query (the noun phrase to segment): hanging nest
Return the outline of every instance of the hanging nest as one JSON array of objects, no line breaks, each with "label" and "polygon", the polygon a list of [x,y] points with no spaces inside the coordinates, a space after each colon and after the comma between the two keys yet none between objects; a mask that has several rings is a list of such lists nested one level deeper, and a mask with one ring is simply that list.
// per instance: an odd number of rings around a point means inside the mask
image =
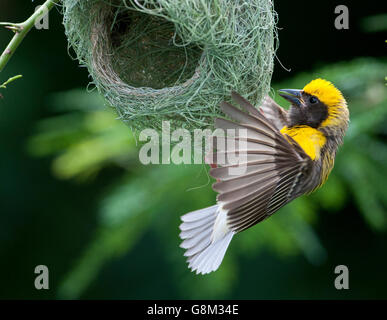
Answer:
[{"label": "hanging nest", "polygon": [[230,96],[230,90],[236,90],[256,104],[268,93],[273,69],[273,58],[275,53],[276,17],[271,0],[220,0],[214,1],[178,0],[63,0],[64,24],[69,45],[75,51],[78,61],[87,67],[95,86],[111,105],[115,107],[120,118],[137,130],[148,128],[160,129],[162,119],[171,121],[172,128],[179,127],[191,129],[207,127],[213,125],[213,117],[219,114],[219,103]]}]

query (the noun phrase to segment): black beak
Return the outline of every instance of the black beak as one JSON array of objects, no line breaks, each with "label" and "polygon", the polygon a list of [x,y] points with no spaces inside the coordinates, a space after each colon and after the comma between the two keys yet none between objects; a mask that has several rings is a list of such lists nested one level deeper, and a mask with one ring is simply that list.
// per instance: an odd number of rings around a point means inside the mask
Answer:
[{"label": "black beak", "polygon": [[300,106],[302,102],[301,101],[301,96],[302,90],[292,89],[280,89],[279,92],[280,96],[284,98],[293,104],[293,105]]}]

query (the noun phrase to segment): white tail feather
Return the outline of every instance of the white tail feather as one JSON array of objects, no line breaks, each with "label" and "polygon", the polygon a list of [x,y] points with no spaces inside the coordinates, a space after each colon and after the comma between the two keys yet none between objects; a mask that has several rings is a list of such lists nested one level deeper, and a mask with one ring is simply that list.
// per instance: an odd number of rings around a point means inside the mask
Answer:
[{"label": "white tail feather", "polygon": [[198,274],[199,273],[204,274],[209,273],[218,269],[224,257],[225,253],[234,234],[227,226],[227,213],[217,205],[214,206],[188,213],[180,218],[184,221],[180,226],[181,231],[180,236],[183,241],[180,246],[186,250],[184,255],[188,257],[189,267]]}]

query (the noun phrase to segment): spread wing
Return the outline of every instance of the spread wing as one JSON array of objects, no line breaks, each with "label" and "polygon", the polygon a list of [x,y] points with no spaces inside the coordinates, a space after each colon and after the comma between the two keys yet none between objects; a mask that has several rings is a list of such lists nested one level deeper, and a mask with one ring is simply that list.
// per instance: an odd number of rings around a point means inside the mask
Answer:
[{"label": "spread wing", "polygon": [[[215,119],[215,127],[226,130],[234,129],[236,133],[232,136],[216,136],[215,143],[216,151],[212,154],[214,163],[219,166],[210,170],[210,175],[218,180],[212,188],[219,193],[217,199],[222,208],[228,211],[228,224],[234,232],[238,232],[246,229],[263,220],[294,198],[297,183],[301,176],[307,173],[311,165],[311,160],[303,151],[296,142],[289,137],[285,137],[265,117],[246,100],[236,93],[232,93],[232,97],[244,110],[239,109],[224,101],[221,105],[221,109],[231,120],[220,118]],[[234,161],[237,154],[239,162]]]},{"label": "spread wing", "polygon": [[287,125],[288,120],[287,111],[277,104],[273,99],[268,96],[266,96],[263,101],[262,104],[259,109],[270,122],[273,123],[276,128],[280,130],[286,125]]}]

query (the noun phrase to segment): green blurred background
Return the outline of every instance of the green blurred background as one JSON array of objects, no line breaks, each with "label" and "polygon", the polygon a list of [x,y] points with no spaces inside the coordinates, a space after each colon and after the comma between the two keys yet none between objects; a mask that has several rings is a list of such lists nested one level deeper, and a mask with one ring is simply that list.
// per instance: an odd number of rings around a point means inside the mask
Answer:
[{"label": "green blurred background", "polygon": [[[387,95],[385,79],[387,75],[386,44],[387,17],[378,7],[381,1],[357,2],[321,1],[310,6],[309,1],[275,2],[279,16],[280,38],[278,58],[290,71],[286,71],[277,60],[272,83],[273,88],[301,88],[314,77],[324,77],[334,82],[347,98],[351,113],[351,124],[343,146],[339,152],[334,170],[325,186],[311,196],[298,199],[282,209],[273,217],[237,236],[232,243],[223,263],[218,271],[206,276],[196,276],[187,269],[178,235],[179,217],[186,212],[214,204],[215,194],[212,190],[207,167],[200,165],[142,166],[138,160],[139,147],[129,129],[115,117],[95,91],[87,92],[86,87],[90,81],[87,71],[69,57],[60,13],[55,9],[50,13],[49,30],[32,30],[0,76],[1,83],[17,73],[24,76],[1,91],[0,111],[0,298],[143,299],[210,299],[307,299],[387,298],[387,190]],[[40,1],[1,0],[0,5],[0,21],[23,21]],[[43,264],[50,269],[50,289],[37,291],[34,287],[34,267]],[[334,7],[343,3],[349,7],[350,30],[334,29]],[[349,290],[336,290],[334,286],[334,267],[341,264],[349,267]],[[0,50],[4,49],[12,34],[8,30],[0,30]]]}]

